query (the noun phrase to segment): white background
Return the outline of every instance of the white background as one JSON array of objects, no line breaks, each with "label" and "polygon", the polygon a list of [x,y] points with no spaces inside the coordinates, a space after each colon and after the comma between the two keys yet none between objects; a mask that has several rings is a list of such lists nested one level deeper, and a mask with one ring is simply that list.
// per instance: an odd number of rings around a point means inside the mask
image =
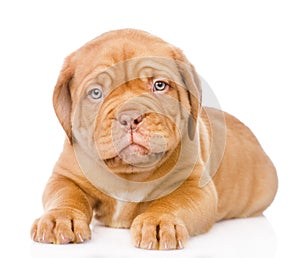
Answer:
[{"label": "white background", "polygon": [[[148,31],[183,49],[187,56],[217,95],[223,109],[235,115],[252,129],[277,167],[279,178],[279,190],[275,201],[265,214],[267,219],[236,221],[218,224],[207,236],[192,239],[186,249],[177,253],[187,257],[237,257],[245,257],[256,248],[256,257],[278,257],[299,257],[299,198],[300,194],[299,179],[300,130],[299,121],[300,106],[299,101],[300,73],[300,9],[298,1],[253,1],[168,1],[164,0],[138,1],[74,1],[10,1],[0,2],[0,122],[1,179],[0,196],[0,252],[5,253],[5,257],[54,257],[68,257],[67,252],[75,251],[86,258],[88,250],[95,250],[91,257],[103,257],[118,250],[125,256],[129,253],[146,257],[147,252],[131,248],[127,231],[96,228],[94,244],[58,247],[33,244],[28,235],[32,221],[42,213],[41,194],[62,147],[64,134],[54,114],[52,106],[52,92],[64,57],[91,39],[108,30],[131,27]],[[264,253],[264,246],[274,251]],[[223,239],[235,239],[224,244]],[[150,254],[161,255],[160,251]]]}]

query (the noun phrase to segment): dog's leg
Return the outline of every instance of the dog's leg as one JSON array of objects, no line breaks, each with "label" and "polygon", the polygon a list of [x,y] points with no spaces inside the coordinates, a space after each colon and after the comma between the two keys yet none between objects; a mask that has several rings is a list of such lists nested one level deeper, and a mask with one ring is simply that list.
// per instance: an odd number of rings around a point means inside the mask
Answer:
[{"label": "dog's leg", "polygon": [[87,196],[77,185],[70,180],[64,177],[56,175],[53,175],[50,179],[46,187],[43,198],[45,213],[42,217],[36,220],[33,225],[31,231],[31,235],[34,241],[46,243],[66,244],[67,243],[77,243],[82,242],[91,238],[91,234],[89,226],[92,216],[92,208]]},{"label": "dog's leg", "polygon": [[201,188],[195,184],[195,180],[188,180],[174,192],[169,195],[157,200],[150,204],[149,208],[143,213],[136,217],[131,226],[131,235],[133,243],[136,247],[147,249],[181,249],[189,236],[195,235],[206,232],[209,230],[216,220],[217,206],[217,194],[213,182],[208,183],[205,187]]}]

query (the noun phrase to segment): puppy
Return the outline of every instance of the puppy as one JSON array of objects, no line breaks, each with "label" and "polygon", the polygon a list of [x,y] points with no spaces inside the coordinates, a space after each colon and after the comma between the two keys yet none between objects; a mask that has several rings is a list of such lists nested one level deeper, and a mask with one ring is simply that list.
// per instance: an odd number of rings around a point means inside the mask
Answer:
[{"label": "puppy", "polygon": [[56,114],[67,136],[62,151],[44,191],[43,202],[45,213],[33,223],[31,234],[33,240],[38,242],[62,244],[83,242],[91,238],[90,223],[93,216],[105,226],[120,228],[130,228],[133,245],[139,248],[150,249],[182,249],[188,237],[207,232],[215,222],[226,219],[258,216],[272,203],[277,190],[277,177],[275,168],[255,137],[247,127],[231,115],[216,109],[203,107],[201,103],[201,85],[194,68],[179,49],[154,36],[142,31],[126,29],[106,33],[88,43],[67,57],[54,90],[53,101]]}]

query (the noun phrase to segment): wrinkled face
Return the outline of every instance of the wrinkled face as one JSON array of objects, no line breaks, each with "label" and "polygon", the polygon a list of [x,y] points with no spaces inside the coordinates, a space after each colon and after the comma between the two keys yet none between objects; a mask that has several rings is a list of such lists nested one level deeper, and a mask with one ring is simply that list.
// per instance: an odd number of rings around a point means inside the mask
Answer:
[{"label": "wrinkled face", "polygon": [[143,32],[125,30],[106,34],[92,41],[68,57],[58,80],[54,93],[54,106],[57,115],[71,142],[79,145],[94,159],[98,159],[104,162],[107,167],[116,174],[130,174],[156,171],[165,164],[170,167],[174,164],[182,148],[181,144],[183,137],[192,136],[200,101],[196,92],[200,87],[193,68],[178,49],[159,39]]},{"label": "wrinkled face", "polygon": [[96,76],[91,76],[91,80],[87,82],[83,89],[75,117],[73,129],[75,139],[90,143],[94,142],[99,158],[105,162],[108,167],[116,173],[134,173],[150,171],[156,168],[166,161],[180,145],[182,134],[186,133],[187,123],[190,111],[188,93],[181,79],[173,59],[147,57],[145,58],[137,58],[120,63],[98,72]]}]

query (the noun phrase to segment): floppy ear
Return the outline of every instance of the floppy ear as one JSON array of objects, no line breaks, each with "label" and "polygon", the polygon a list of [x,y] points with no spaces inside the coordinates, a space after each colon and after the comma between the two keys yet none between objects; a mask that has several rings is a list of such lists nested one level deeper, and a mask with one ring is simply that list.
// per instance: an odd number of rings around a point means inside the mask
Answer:
[{"label": "floppy ear", "polygon": [[186,88],[188,93],[189,101],[191,107],[190,114],[188,122],[188,133],[190,140],[193,140],[195,135],[197,123],[198,116],[200,112],[201,108],[202,100],[202,93],[200,80],[193,65],[189,63],[187,59],[183,56],[181,56],[181,60],[178,63],[179,70],[181,77],[182,80]]},{"label": "floppy ear", "polygon": [[59,76],[54,90],[53,97],[53,105],[57,116],[59,121],[64,129],[69,140],[70,144],[72,144],[72,133],[71,118],[72,102],[70,90],[69,86],[71,81],[73,77],[74,71],[71,65],[70,58],[68,58],[65,62]]}]

